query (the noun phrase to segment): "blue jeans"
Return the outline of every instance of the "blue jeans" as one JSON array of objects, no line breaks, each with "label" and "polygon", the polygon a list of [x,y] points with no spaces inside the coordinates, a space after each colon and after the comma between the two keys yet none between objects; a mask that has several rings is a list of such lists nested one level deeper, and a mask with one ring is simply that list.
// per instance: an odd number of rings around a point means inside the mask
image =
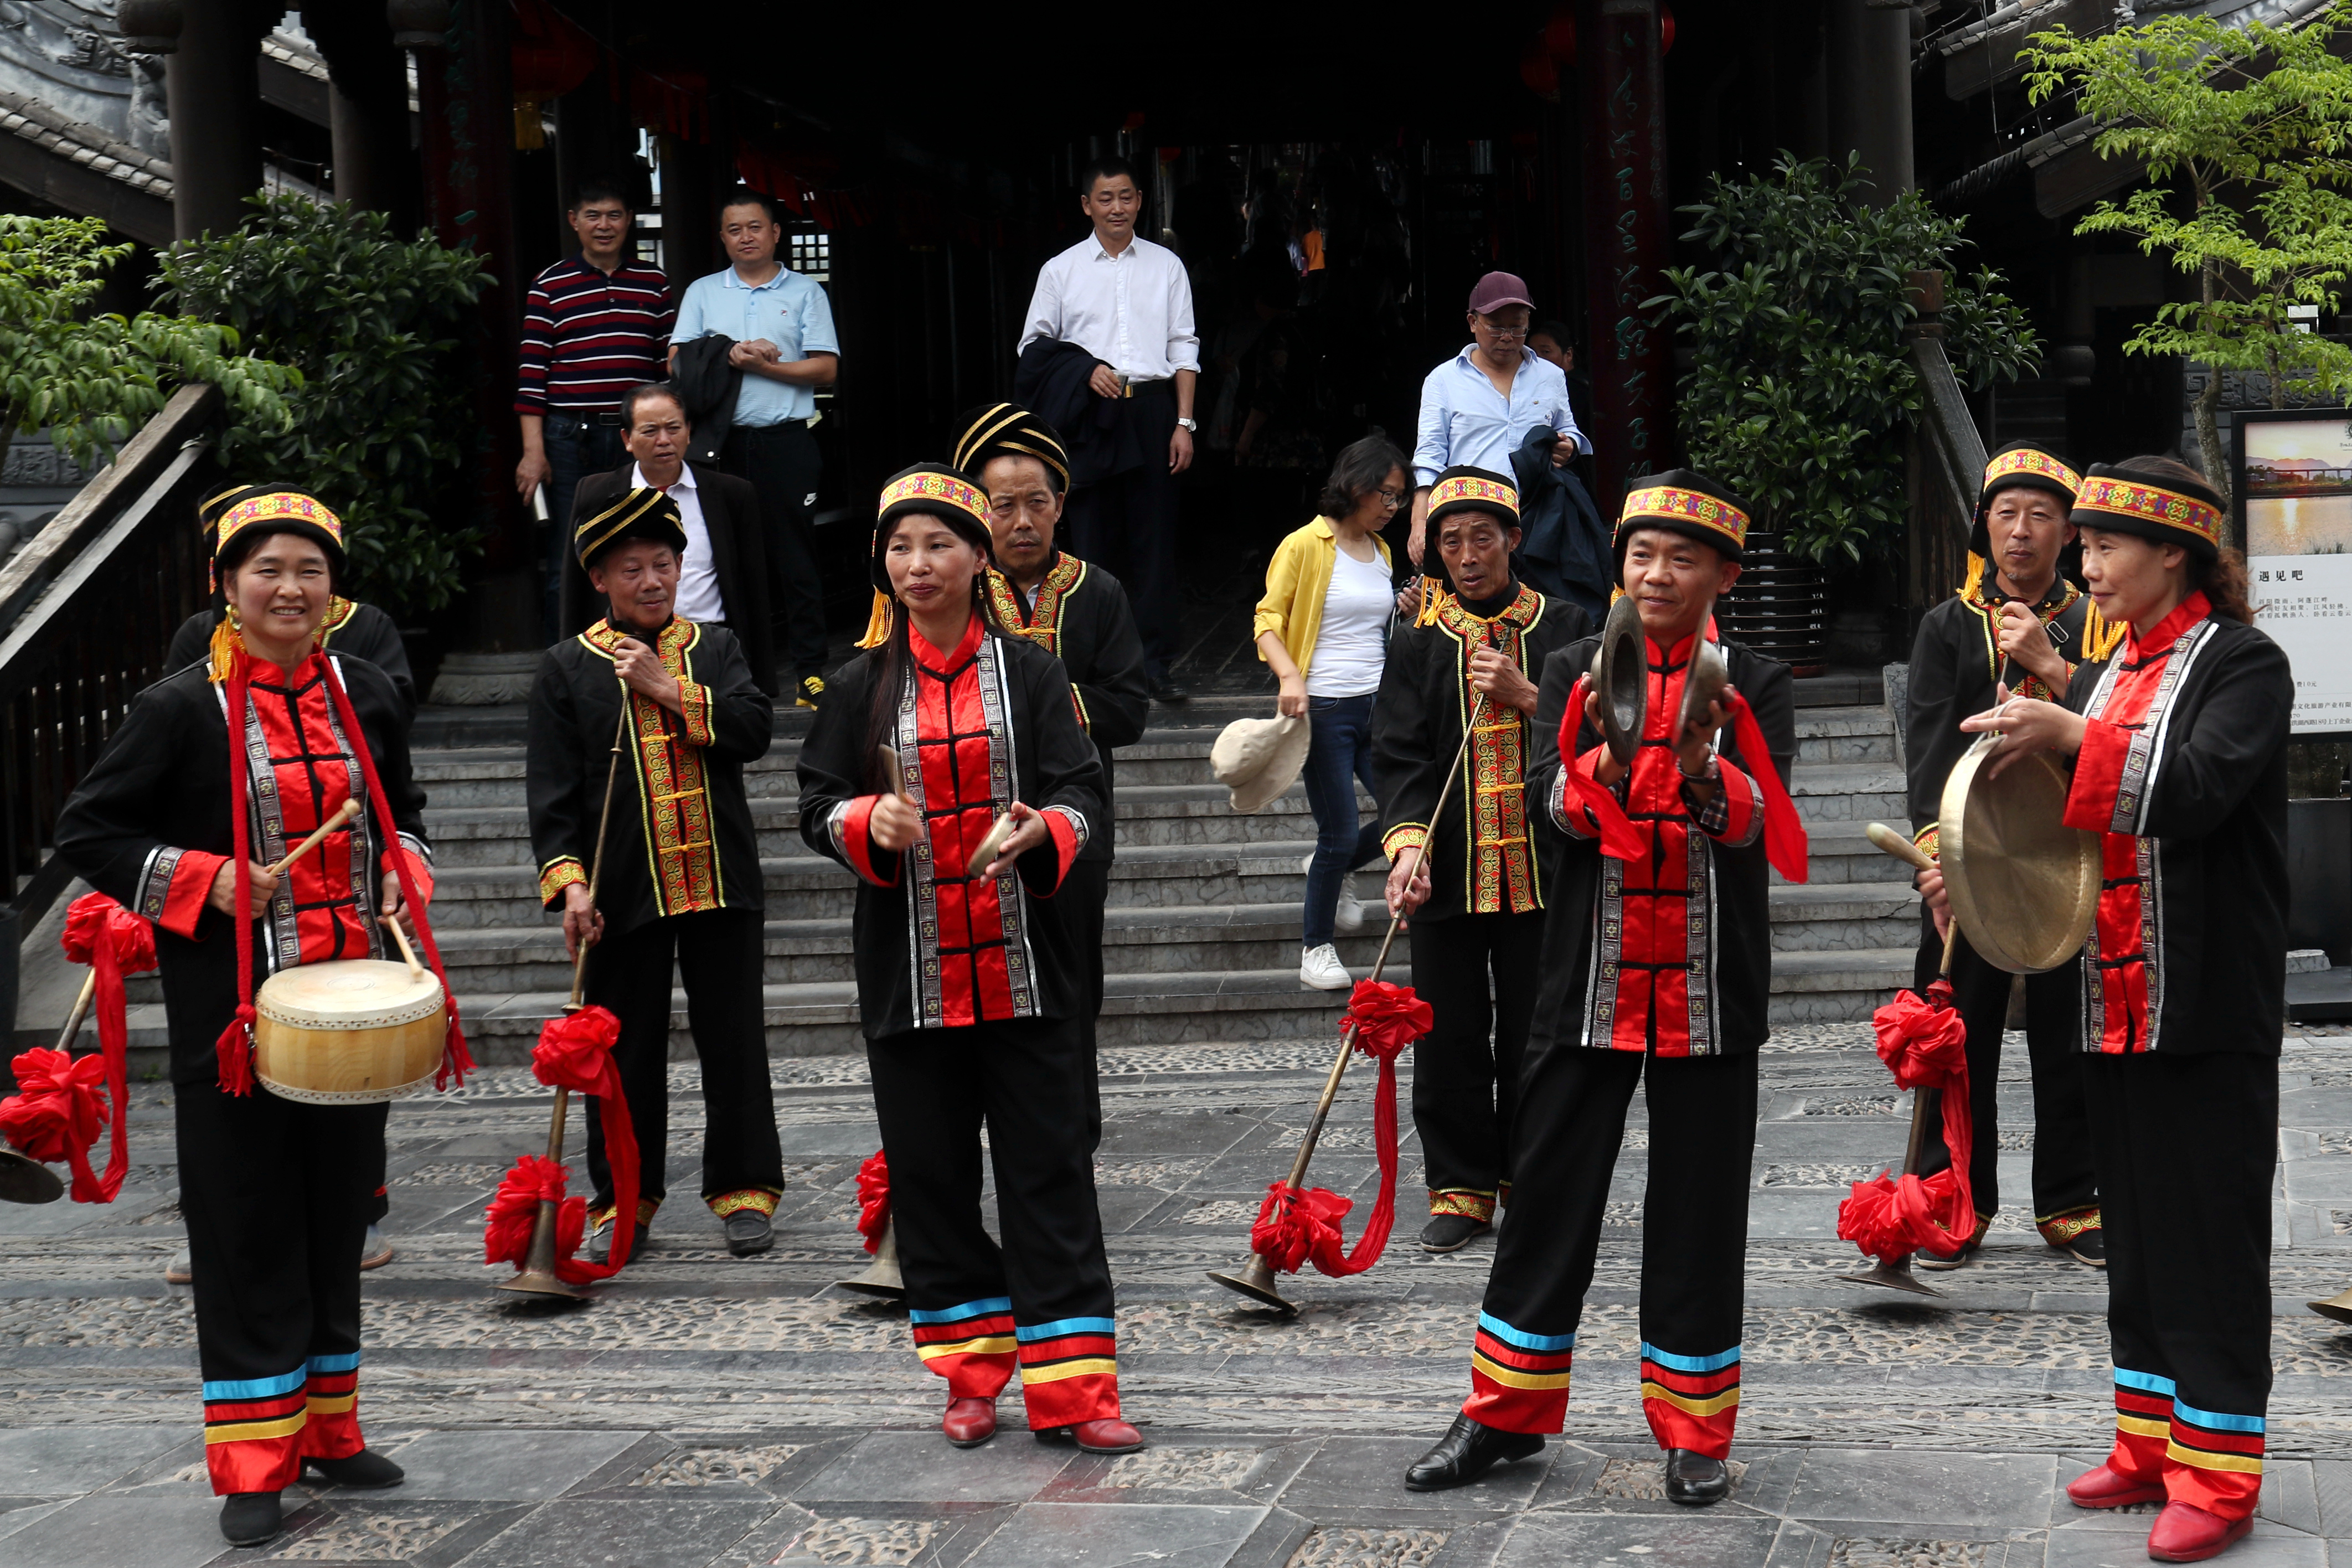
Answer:
[{"label": "blue jeans", "polygon": [[1360,778],[1370,792],[1370,721],[1374,694],[1343,698],[1309,697],[1310,745],[1303,770],[1306,792],[1318,828],[1317,846],[1306,884],[1303,943],[1310,949],[1333,941],[1336,903],[1349,873],[1381,854],[1379,822],[1360,825],[1353,783]]},{"label": "blue jeans", "polygon": [[544,576],[543,627],[550,645],[565,639],[560,614],[560,595],[564,565],[573,555],[572,503],[577,486],[587,476],[616,468],[626,455],[621,426],[602,425],[550,410],[543,419],[543,445],[550,469],[546,486],[550,514],[548,549]]}]

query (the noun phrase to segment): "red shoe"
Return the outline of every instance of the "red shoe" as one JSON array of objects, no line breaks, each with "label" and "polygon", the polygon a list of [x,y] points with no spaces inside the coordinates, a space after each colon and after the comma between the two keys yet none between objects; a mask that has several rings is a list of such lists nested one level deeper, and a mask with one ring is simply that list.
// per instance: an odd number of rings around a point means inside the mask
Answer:
[{"label": "red shoe", "polygon": [[2074,1506],[2087,1509],[2105,1509],[2124,1507],[2143,1502],[2165,1500],[2167,1495],[2161,1484],[2137,1480],[2119,1474],[2104,1463],[2066,1484],[2065,1490]]},{"label": "red shoe", "polygon": [[1132,1425],[1117,1418],[1106,1418],[1074,1424],[1069,1430],[1078,1447],[1084,1452],[1110,1455],[1131,1453],[1145,1447],[1144,1438]]},{"label": "red shoe", "polygon": [[953,1446],[960,1447],[976,1447],[988,1441],[997,1431],[996,1402],[992,1398],[970,1396],[950,1399],[941,1423],[941,1430]]},{"label": "red shoe", "polygon": [[2147,1541],[2147,1556],[2158,1561],[2178,1563],[2198,1562],[2213,1557],[2249,1533],[2254,1521],[2252,1515],[2231,1522],[2195,1505],[2173,1500],[2158,1515]]}]

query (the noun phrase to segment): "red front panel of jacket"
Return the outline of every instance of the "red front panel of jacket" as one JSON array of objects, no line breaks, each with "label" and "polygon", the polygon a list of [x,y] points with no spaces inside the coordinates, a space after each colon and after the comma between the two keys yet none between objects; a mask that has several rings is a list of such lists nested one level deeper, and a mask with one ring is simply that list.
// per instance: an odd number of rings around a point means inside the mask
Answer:
[{"label": "red front panel of jacket", "polygon": [[944,662],[950,672],[942,677],[929,645],[917,642],[917,722],[928,835],[934,866],[939,929],[937,947],[946,1024],[953,1026],[1015,1017],[1005,959],[1006,934],[996,884],[965,879],[966,865],[995,820],[990,746],[975,655],[981,624],[976,616],[965,643]]},{"label": "red front panel of jacket", "polygon": [[[250,687],[250,704],[267,751],[286,848],[291,849],[336,812],[352,795],[353,780],[331,719],[331,700],[316,661],[310,663],[310,677],[291,689],[256,681]],[[350,827],[335,832],[285,873],[294,907],[301,963],[370,956],[373,949],[361,902],[375,902],[354,885]]]}]

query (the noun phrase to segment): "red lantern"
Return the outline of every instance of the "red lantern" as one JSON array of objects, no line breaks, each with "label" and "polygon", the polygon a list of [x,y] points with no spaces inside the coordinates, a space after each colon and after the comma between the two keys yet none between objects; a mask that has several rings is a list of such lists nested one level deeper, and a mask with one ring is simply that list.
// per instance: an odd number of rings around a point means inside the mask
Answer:
[{"label": "red lantern", "polygon": [[[1573,67],[1576,58],[1576,26],[1572,13],[1563,6],[1556,12],[1541,31],[1541,49],[1546,58],[1562,67]],[[1660,6],[1660,50],[1662,57],[1670,52],[1676,36],[1676,23],[1670,5],[1663,3]],[[1527,79],[1528,68],[1523,61],[1522,77]]]},{"label": "red lantern", "polygon": [[1559,68],[1550,57],[1543,53],[1531,50],[1520,60],[1519,72],[1522,80],[1528,89],[1542,98],[1550,99],[1557,95],[1559,86]]}]

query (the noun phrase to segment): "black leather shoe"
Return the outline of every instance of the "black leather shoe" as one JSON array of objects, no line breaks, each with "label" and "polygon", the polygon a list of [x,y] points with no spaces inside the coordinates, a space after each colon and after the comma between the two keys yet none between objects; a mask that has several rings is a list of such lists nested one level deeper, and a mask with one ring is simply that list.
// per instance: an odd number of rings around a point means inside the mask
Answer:
[{"label": "black leather shoe", "polygon": [[398,1485],[404,1479],[404,1472],[396,1463],[373,1450],[363,1449],[359,1453],[341,1458],[308,1458],[305,1461],[305,1467],[336,1486],[361,1489],[386,1488]]},{"label": "black leather shoe", "polygon": [[2090,1267],[2104,1268],[2107,1267],[2107,1253],[2103,1228],[2094,1227],[2080,1232],[2066,1244],[2064,1248],[2074,1258]]},{"label": "black leather shoe", "polygon": [[772,1217],[754,1209],[742,1209],[728,1215],[724,1221],[723,1227],[726,1243],[730,1253],[738,1257],[751,1256],[770,1249],[773,1243]]},{"label": "black leather shoe", "polygon": [[1150,694],[1151,699],[1164,704],[1180,705],[1188,702],[1191,695],[1188,689],[1171,677],[1161,677],[1151,681]]},{"label": "black leather shoe", "polygon": [[1670,1502],[1689,1506],[1706,1506],[1724,1500],[1730,1489],[1730,1475],[1724,1460],[1706,1457],[1689,1449],[1675,1448],[1666,1451],[1664,1463],[1665,1496]]},{"label": "black leather shoe", "polygon": [[1522,1459],[1541,1452],[1545,1439],[1539,1435],[1515,1434],[1485,1426],[1465,1415],[1457,1415],[1444,1438],[1407,1469],[1404,1484],[1409,1490],[1423,1491],[1441,1489],[1475,1482],[1496,1463]]},{"label": "black leather shoe", "polygon": [[1419,1240],[1425,1251],[1434,1254],[1450,1253],[1460,1249],[1490,1229],[1489,1225],[1466,1215],[1448,1214],[1433,1216],[1419,1235]]},{"label": "black leather shoe", "polygon": [[220,1518],[221,1532],[229,1544],[241,1547],[259,1545],[272,1540],[282,1531],[282,1513],[279,1493],[273,1491],[231,1493],[224,1503]]}]

